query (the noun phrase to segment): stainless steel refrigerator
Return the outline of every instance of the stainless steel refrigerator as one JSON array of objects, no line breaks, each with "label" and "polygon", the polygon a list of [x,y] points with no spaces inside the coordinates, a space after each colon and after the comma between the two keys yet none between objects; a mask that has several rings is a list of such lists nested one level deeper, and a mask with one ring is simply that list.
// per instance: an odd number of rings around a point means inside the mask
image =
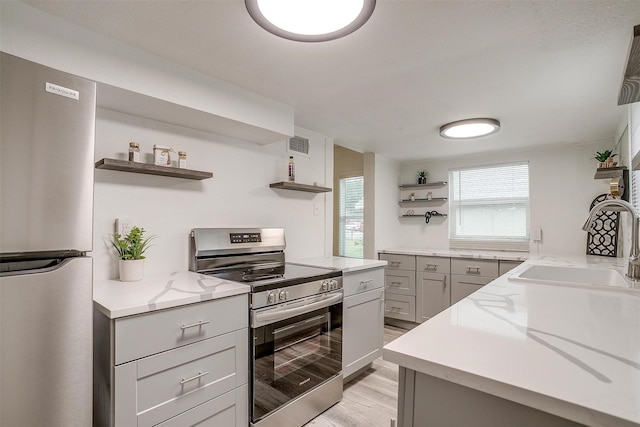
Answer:
[{"label": "stainless steel refrigerator", "polygon": [[92,422],[92,259],[86,255],[92,248],[94,154],[96,83],[0,52],[0,358],[0,427],[7,427],[89,427]]}]

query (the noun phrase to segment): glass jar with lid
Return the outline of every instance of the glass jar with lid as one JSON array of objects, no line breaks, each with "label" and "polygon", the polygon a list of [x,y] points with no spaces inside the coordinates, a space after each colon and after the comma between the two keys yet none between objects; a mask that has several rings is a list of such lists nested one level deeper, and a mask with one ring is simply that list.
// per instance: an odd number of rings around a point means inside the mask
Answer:
[{"label": "glass jar with lid", "polygon": [[129,145],[129,153],[128,160],[131,162],[140,162],[140,148],[138,143],[136,142],[130,142]]}]

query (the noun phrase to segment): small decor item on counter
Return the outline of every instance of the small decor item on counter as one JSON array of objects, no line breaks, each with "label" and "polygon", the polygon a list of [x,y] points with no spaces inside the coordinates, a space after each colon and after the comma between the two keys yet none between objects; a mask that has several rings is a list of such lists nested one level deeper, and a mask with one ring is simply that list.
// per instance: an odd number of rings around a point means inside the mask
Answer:
[{"label": "small decor item on counter", "polygon": [[186,162],[187,158],[187,154],[186,151],[178,151],[178,158],[179,156],[178,163],[178,167],[181,168],[186,168],[187,166]]},{"label": "small decor item on counter", "polygon": [[139,163],[140,161],[140,148],[138,143],[134,142],[129,142],[129,146],[128,161],[132,162],[136,162]]},{"label": "small decor item on counter", "polygon": [[433,198],[432,192],[430,190],[428,193],[427,191],[426,199],[428,200],[432,200]]},{"label": "small decor item on counter", "polygon": [[412,192],[410,195],[410,199],[411,201],[415,201],[415,193]]},{"label": "small decor item on counter", "polygon": [[295,165],[294,161],[293,156],[289,156],[288,171],[288,181],[291,182],[295,182]]},{"label": "small decor item on counter", "polygon": [[113,233],[111,242],[116,252],[119,259],[119,265],[120,281],[126,282],[142,280],[144,275],[144,254],[148,248],[150,242],[155,236],[144,237],[145,229],[134,226],[126,236],[123,236],[118,233]]},{"label": "small decor item on counter", "polygon": [[160,166],[170,166],[171,164],[170,152],[173,152],[172,148],[164,146],[158,145],[154,145],[153,152],[154,150],[154,164]]},{"label": "small decor item on counter", "polygon": [[612,159],[618,154],[612,154],[612,150],[607,150],[603,152],[596,152],[596,156],[594,157],[599,163],[597,168],[611,168],[616,166],[618,164]]},{"label": "small decor item on counter", "polygon": [[427,177],[428,173],[425,171],[422,171],[418,172],[418,184],[426,184],[427,182]]}]

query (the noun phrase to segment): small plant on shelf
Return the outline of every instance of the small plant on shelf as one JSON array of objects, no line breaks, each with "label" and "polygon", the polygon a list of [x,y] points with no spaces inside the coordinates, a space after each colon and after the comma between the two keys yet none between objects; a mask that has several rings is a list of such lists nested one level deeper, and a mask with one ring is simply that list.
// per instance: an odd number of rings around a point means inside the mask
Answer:
[{"label": "small plant on shelf", "polygon": [[599,163],[597,168],[609,168],[614,167],[618,164],[612,159],[618,154],[613,154],[611,150],[606,150],[602,152],[596,152],[596,156],[594,157]]},{"label": "small plant on shelf", "polygon": [[418,184],[426,184],[427,182],[427,176],[428,174],[425,170],[418,172]]}]

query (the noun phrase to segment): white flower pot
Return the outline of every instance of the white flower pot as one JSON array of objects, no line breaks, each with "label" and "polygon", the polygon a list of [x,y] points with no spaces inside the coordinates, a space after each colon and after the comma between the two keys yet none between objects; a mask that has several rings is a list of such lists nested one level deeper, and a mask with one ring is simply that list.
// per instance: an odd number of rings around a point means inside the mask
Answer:
[{"label": "white flower pot", "polygon": [[119,260],[119,267],[120,281],[126,282],[139,281],[143,279],[144,273],[144,259],[139,259],[137,260]]}]

